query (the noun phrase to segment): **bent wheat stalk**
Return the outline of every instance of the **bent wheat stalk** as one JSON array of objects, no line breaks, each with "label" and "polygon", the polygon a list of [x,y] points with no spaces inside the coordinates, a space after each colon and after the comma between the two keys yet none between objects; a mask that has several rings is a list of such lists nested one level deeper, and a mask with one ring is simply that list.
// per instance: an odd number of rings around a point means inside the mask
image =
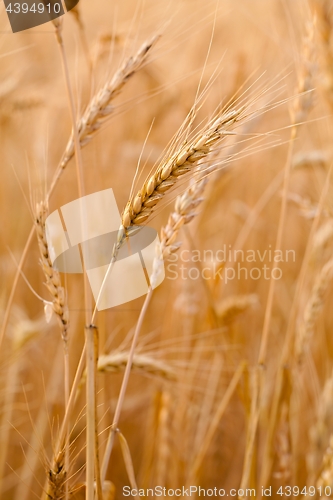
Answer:
[{"label": "bent wheat stalk", "polygon": [[104,456],[101,475],[103,483],[105,479],[109,462],[113,447],[115,434],[118,430],[118,425],[128,383],[135,356],[135,351],[142,326],[152,295],[153,289],[156,283],[163,262],[163,258],[178,250],[181,244],[176,242],[179,230],[183,225],[188,223],[194,218],[196,214],[194,210],[203,200],[201,196],[208,180],[206,177],[196,182],[193,177],[187,190],[181,195],[177,197],[175,204],[175,211],[171,214],[167,226],[161,230],[161,242],[157,248],[157,256],[154,260],[152,276],[150,278],[150,286],[145,301],[141,310],[139,319],[136,327],[128,357],[123,379],[109,436]]}]

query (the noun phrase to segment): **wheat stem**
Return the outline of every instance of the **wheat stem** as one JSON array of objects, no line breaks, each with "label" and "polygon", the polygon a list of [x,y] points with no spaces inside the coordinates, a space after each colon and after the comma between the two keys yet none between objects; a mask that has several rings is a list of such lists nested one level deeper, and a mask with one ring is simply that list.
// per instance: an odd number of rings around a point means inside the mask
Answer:
[{"label": "wheat stem", "polygon": [[103,460],[101,474],[102,483],[105,481],[108,467],[113,447],[115,435],[117,431],[121,412],[128,384],[134,357],[135,351],[144,320],[152,295],[153,290],[150,286],[140,313],[140,314],[133,337],[128,357],[127,365],[126,366],[119,395],[111,428],[108,439]]}]

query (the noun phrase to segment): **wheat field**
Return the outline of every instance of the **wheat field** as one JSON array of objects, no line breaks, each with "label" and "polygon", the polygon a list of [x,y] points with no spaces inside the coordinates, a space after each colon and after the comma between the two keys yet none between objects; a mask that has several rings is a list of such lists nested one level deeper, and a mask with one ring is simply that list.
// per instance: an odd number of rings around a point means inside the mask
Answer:
[{"label": "wheat field", "polygon": [[[83,0],[60,19],[12,34],[4,3],[0,1],[0,138],[1,278],[0,301],[0,500],[64,499],[117,500],[126,497],[160,497],[333,498],[333,343],[332,339],[333,219],[332,139],[333,127],[333,4],[331,0],[188,0],[150,1]],[[145,295],[112,307],[100,308],[85,273],[64,273],[54,265],[46,218],[71,201],[112,188],[122,221],[113,247],[109,247],[108,273],[113,274],[124,246],[129,248],[136,229],[152,228],[159,237]],[[133,289],[134,274],[119,275],[114,295]],[[109,219],[110,213],[96,213],[96,225]]]}]

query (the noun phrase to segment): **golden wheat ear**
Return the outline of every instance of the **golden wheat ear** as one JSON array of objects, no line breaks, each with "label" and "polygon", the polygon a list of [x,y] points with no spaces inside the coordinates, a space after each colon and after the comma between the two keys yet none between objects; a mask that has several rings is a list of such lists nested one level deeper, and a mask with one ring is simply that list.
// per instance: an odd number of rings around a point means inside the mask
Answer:
[{"label": "golden wheat ear", "polygon": [[[120,93],[125,85],[142,67],[146,60],[151,49],[157,42],[161,36],[157,35],[144,42],[136,54],[127,59],[114,75],[112,79],[106,83],[102,89],[93,97],[82,116],[77,122],[77,126],[80,142],[80,146],[82,147],[89,143],[105,121],[108,120],[114,111],[113,101]],[[69,140],[60,164],[61,168],[65,168],[70,159],[72,158],[75,152],[74,135]]]},{"label": "golden wheat ear", "polygon": [[168,190],[176,185],[180,177],[195,170],[201,160],[205,158],[223,138],[230,134],[231,131],[240,120],[245,107],[226,112],[217,117],[190,142],[182,144],[178,149],[171,157],[166,159],[156,168],[155,173],[148,178],[139,192],[133,199],[129,200],[122,215],[122,223],[126,230],[132,225],[145,223],[151,215],[154,208],[163,197]]},{"label": "golden wheat ear", "polygon": [[61,286],[61,280],[59,272],[53,268],[49,253],[46,237],[45,224],[48,212],[46,204],[42,202],[37,204],[36,210],[35,223],[36,230],[41,257],[41,264],[46,280],[46,286],[51,294],[53,299],[53,309],[59,320],[62,338],[66,344],[68,340],[69,314],[67,305],[65,289]]}]

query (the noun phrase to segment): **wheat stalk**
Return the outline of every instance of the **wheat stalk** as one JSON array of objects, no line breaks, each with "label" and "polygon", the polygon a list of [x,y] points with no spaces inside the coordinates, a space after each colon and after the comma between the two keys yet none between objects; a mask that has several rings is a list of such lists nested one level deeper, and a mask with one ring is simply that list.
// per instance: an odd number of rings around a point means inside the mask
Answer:
[{"label": "wheat stalk", "polygon": [[169,461],[171,457],[170,443],[172,430],[171,429],[171,421],[172,417],[171,413],[172,405],[172,395],[167,391],[162,391],[159,396],[159,409],[157,419],[158,419],[157,426],[157,433],[156,460],[157,464],[156,471],[156,484],[166,484],[167,481]]}]

